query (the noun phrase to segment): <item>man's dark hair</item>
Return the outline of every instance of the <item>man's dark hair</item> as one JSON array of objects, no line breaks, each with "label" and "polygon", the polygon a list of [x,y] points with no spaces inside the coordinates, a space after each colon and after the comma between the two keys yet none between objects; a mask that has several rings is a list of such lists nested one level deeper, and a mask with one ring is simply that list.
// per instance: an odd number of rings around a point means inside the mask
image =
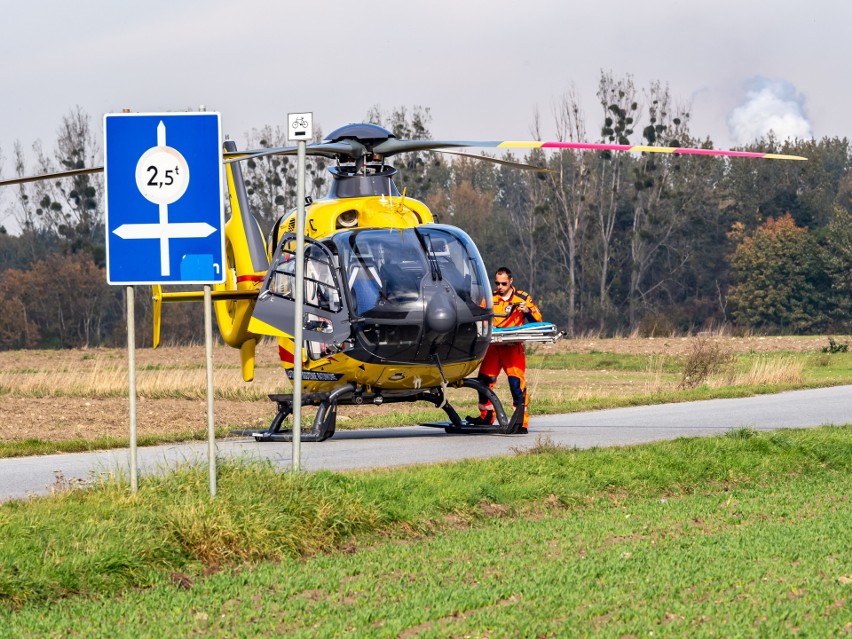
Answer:
[{"label": "man's dark hair", "polygon": [[512,279],[513,278],[511,270],[508,267],[502,266],[496,270],[495,275],[501,273],[505,274],[508,278]]}]

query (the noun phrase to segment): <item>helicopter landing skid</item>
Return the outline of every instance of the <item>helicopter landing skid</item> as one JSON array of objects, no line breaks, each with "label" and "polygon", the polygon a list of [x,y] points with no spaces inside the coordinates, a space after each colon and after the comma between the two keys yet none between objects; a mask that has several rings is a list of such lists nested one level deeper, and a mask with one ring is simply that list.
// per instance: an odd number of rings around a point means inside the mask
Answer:
[{"label": "helicopter landing skid", "polygon": [[505,435],[510,434],[519,434],[523,419],[523,406],[516,408],[507,426],[502,426],[498,423],[492,425],[472,424],[461,418],[460,423],[446,422],[429,422],[419,424],[422,426],[437,428],[442,428],[449,434],[501,434]]},{"label": "helicopter landing skid", "polygon": [[[335,432],[338,400],[343,396],[356,390],[352,385],[346,384],[329,393],[311,393],[302,395],[302,406],[309,405],[318,407],[311,430],[301,434],[301,441],[314,442],[322,442],[332,437]],[[267,430],[263,432],[255,432],[251,435],[259,442],[289,442],[293,440],[293,429],[282,429],[282,425],[287,417],[293,413],[293,394],[270,394],[269,398],[277,403],[278,411]]]},{"label": "helicopter landing skid", "polygon": [[455,410],[448,402],[442,407],[450,419],[450,422],[437,422],[421,423],[422,426],[442,428],[448,433],[479,433],[502,434],[519,434],[523,425],[524,409],[523,404],[516,407],[511,417],[507,416],[501,402],[491,388],[474,378],[467,378],[462,381],[462,387],[474,389],[486,396],[491,402],[494,408],[496,423],[491,425],[471,424],[460,418]]}]

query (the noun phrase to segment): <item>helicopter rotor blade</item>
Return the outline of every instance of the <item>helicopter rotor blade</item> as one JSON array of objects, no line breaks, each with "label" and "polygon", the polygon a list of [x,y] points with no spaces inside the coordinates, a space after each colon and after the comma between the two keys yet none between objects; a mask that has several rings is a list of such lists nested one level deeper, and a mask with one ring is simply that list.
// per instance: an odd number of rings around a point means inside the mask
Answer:
[{"label": "helicopter rotor blade", "polygon": [[[306,145],[306,154],[333,157],[339,155],[344,155],[355,158],[365,155],[367,151],[363,144],[355,140],[346,140],[335,142],[328,142]],[[224,153],[224,162],[228,163],[274,155],[295,155],[298,151],[298,146],[288,146],[286,147],[276,147]]]},{"label": "helicopter rotor blade", "polygon": [[435,149],[430,152],[469,158],[476,160],[482,160],[518,169],[536,172],[555,172],[545,167],[533,165],[496,158],[484,155],[477,155],[453,151]]},{"label": "helicopter rotor blade", "polygon": [[44,180],[56,179],[96,173],[104,171],[104,166],[92,167],[58,172],[33,176],[29,176],[0,180],[0,186],[20,184]]},{"label": "helicopter rotor blade", "polygon": [[696,155],[784,160],[807,161],[807,157],[783,154],[698,148],[631,145],[623,145],[596,143],[505,141],[494,144],[499,148],[550,148],[584,150],[610,150],[630,152],[640,152],[685,155]]},{"label": "helicopter rotor blade", "polygon": [[391,138],[375,146],[373,152],[387,156],[407,152],[427,150],[438,150],[444,148],[497,148],[562,149],[635,152],[660,153],[666,154],[756,158],[806,161],[805,157],[792,155],[756,152],[680,147],[672,147],[591,143],[533,141],[467,141],[401,140]]},{"label": "helicopter rotor blade", "polygon": [[391,138],[381,142],[373,147],[373,152],[380,155],[389,156],[408,152],[438,150],[444,148],[469,147],[490,147],[494,145],[491,142],[483,143],[468,141],[449,141],[423,140],[415,140]]}]

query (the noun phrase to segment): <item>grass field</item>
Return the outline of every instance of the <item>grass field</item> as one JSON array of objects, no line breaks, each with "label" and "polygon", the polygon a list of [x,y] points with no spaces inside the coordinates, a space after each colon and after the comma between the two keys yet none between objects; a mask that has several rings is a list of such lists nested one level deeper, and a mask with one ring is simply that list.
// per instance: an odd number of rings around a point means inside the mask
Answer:
[{"label": "grass field", "polygon": [[[745,337],[713,336],[634,339],[575,339],[529,348],[528,387],[533,415],[642,404],[749,395],[798,388],[852,383],[852,353],[822,353],[827,337]],[[126,352],[119,348],[63,351],[0,351],[0,456],[52,453],[127,446],[128,418]],[[139,401],[137,407],[139,440],[142,445],[206,437],[206,376],[202,346],[138,350],[136,358]],[[274,415],[274,404],[267,399],[268,394],[288,391],[273,342],[265,342],[259,347],[255,381],[247,385],[241,378],[237,352],[224,346],[215,348],[216,423],[219,437],[227,437],[231,430],[264,429]],[[404,425],[444,418],[444,413],[424,403],[340,407],[338,428]],[[684,384],[685,369],[702,347],[706,356],[715,354],[717,366],[699,383]],[[462,415],[476,413],[476,395],[469,390],[450,389],[450,400]],[[505,378],[501,378],[497,389],[507,406],[511,403]],[[312,412],[305,410],[306,423]]]},{"label": "grass field", "polygon": [[[185,468],[164,476],[143,477],[137,495],[130,495],[126,478],[104,478],[82,490],[62,485],[54,496],[0,504],[0,637],[290,636],[295,637],[638,637],[852,636],[852,502],[852,425],[765,433],[744,429],[722,436],[610,449],[566,450],[539,436],[532,450],[509,457],[371,472],[283,474],[264,463],[220,462],[217,500],[209,500],[206,468]],[[711,340],[569,340],[530,352],[529,382],[535,414],[612,406],[765,393],[790,388],[852,383],[852,353],[821,353],[826,338],[717,338]],[[0,456],[121,445],[126,442],[126,354],[121,350],[0,353]],[[203,349],[190,347],[138,352],[140,439],[149,443],[203,436],[205,420]],[[233,427],[259,426],[272,415],[266,392],[280,392],[281,369],[268,353],[260,358],[256,384],[246,388],[230,350],[216,348],[217,420],[222,437]],[[413,423],[441,415],[416,405],[349,409],[339,422],[341,427]],[[464,412],[476,399],[457,395],[451,400]]]},{"label": "grass field", "polygon": [[685,439],[626,448],[577,451],[560,449],[542,438],[532,451],[510,457],[376,472],[279,474],[266,464],[223,464],[216,501],[207,497],[206,470],[188,468],[170,476],[145,478],[136,497],[129,496],[126,484],[117,480],[51,497],[0,505],[0,637],[286,636],[291,637],[632,637],[843,636],[852,632],[852,501],[852,426],[760,433],[746,429],[711,438]]}]

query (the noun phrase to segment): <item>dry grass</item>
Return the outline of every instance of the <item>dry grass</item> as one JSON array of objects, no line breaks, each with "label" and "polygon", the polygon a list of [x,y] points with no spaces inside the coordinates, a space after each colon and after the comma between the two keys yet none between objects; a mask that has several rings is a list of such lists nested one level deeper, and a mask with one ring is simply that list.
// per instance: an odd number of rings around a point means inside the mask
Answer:
[{"label": "dry grass", "polygon": [[725,375],[710,380],[710,386],[717,387],[732,385],[737,386],[750,385],[755,386],[777,384],[800,384],[804,379],[804,361],[790,356],[765,356],[754,359],[750,369],[746,371],[737,371],[729,372]]},{"label": "dry grass", "polygon": [[[59,351],[0,351],[0,441],[7,442],[36,438],[49,441],[127,436],[128,420],[127,381],[127,352],[123,349],[88,349]],[[672,363],[684,361],[699,337],[674,337],[637,339],[585,337],[529,347],[528,352],[543,356],[543,367],[528,370],[528,387],[533,407],[576,405],[601,400],[665,394],[675,390],[679,380]],[[203,345],[136,350],[139,436],[172,437],[179,433],[206,432],[206,376]],[[215,419],[221,429],[263,429],[270,423],[276,408],[266,395],[291,391],[282,371],[275,342],[263,342],[258,349],[254,383],[246,384],[241,377],[238,352],[225,346],[214,347]],[[810,352],[813,357],[832,357],[820,352],[826,337],[701,337],[730,353]],[[799,383],[802,377],[802,365],[796,366],[791,357],[779,363],[777,356],[756,363],[752,371],[739,373],[737,377],[716,376],[710,381],[715,387],[727,384]],[[387,418],[394,423],[405,423],[407,417],[430,409],[425,403],[341,407],[338,416],[340,426],[369,419],[378,424]],[[569,353],[647,356],[640,369],[620,370],[591,368],[566,370],[559,368],[560,355]],[[462,416],[475,410],[476,394],[467,389],[450,389],[450,400]],[[511,404],[505,377],[501,375],[496,389],[504,403]]]},{"label": "dry grass", "polygon": [[[554,344],[543,344],[534,346],[535,352],[543,355],[563,353],[587,353],[593,351],[620,354],[636,354],[647,355],[664,354],[670,357],[685,356],[690,353],[696,340],[704,339],[711,343],[716,343],[732,354],[790,352],[819,352],[827,343],[825,336],[772,336],[750,335],[727,336],[719,334],[702,334],[694,336],[680,336],[637,338],[624,337],[602,338],[586,335],[573,339],[563,339]],[[844,335],[840,339],[847,339]]]},{"label": "dry grass", "polygon": [[669,382],[664,380],[664,369],[667,359],[665,354],[653,355],[649,360],[648,366],[646,370],[646,375],[645,390],[646,394],[659,394],[666,390],[670,390],[673,385]]},{"label": "dry grass", "polygon": [[[56,397],[126,397],[128,393],[128,372],[126,359],[117,359],[115,350],[86,351],[80,356],[81,351],[51,351],[55,365],[41,361],[41,357],[36,356],[30,366],[22,367],[4,365],[0,370],[0,386],[5,392],[29,398]],[[170,398],[197,399],[206,397],[207,380],[203,361],[193,361],[188,349],[184,353],[184,362],[179,364],[170,363],[173,352],[164,353],[164,361],[160,363],[137,363],[136,382],[138,397],[151,399]],[[238,367],[219,363],[215,365],[214,379],[217,399],[263,399],[268,393],[279,392],[281,383],[279,370],[259,369],[254,384],[245,384]]]}]

